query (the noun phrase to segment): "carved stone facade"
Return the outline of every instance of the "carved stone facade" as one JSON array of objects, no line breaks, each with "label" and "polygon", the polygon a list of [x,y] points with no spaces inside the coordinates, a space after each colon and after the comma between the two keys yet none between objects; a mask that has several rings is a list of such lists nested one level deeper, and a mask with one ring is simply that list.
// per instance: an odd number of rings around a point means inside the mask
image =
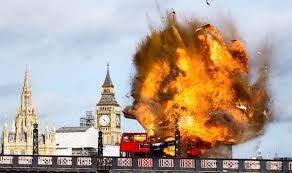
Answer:
[{"label": "carved stone facade", "polygon": [[[20,107],[17,114],[12,132],[9,132],[8,127],[6,122],[4,125],[2,137],[2,144],[3,154],[29,155],[33,154],[33,126],[35,123],[38,124],[38,117],[36,112],[32,104],[32,95],[27,68],[26,68],[23,88],[22,90]],[[44,134],[40,134],[38,138],[39,140],[39,155],[51,155],[55,154],[56,146],[55,134],[55,130],[50,131],[46,126]]]},{"label": "carved stone facade", "polygon": [[101,97],[99,101],[96,106],[96,127],[97,129],[102,131],[103,133],[103,143],[106,145],[115,145],[120,143],[121,128],[121,120],[120,122],[121,115],[121,111],[120,107],[115,98],[114,87],[114,86],[111,80],[109,70],[109,64],[107,67],[107,72],[105,80],[102,86],[102,90]]}]

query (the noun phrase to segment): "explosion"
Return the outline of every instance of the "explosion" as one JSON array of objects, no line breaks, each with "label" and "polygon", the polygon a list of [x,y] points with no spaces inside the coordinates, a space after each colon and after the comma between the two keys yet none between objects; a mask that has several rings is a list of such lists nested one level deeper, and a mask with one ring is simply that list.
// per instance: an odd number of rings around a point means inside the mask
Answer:
[{"label": "explosion", "polygon": [[166,140],[174,136],[175,127],[178,123],[181,134],[181,149],[185,154],[187,149],[194,147],[199,148],[208,153],[209,149],[221,143],[236,144],[244,142],[258,136],[262,133],[264,125],[271,119],[271,111],[269,108],[270,99],[267,87],[268,79],[268,61],[263,61],[259,64],[257,81],[251,82],[250,76],[249,57],[242,41],[237,39],[233,40],[228,40],[224,39],[229,37],[220,33],[215,26],[195,21],[181,22],[177,22],[174,15],[168,15],[164,27],[160,30],[153,30],[140,45],[134,57],[134,64],[136,68],[136,73],[132,85],[132,96],[134,99],[133,105],[125,109],[136,116],[136,118],[146,130],[150,136],[157,136],[161,140]]}]

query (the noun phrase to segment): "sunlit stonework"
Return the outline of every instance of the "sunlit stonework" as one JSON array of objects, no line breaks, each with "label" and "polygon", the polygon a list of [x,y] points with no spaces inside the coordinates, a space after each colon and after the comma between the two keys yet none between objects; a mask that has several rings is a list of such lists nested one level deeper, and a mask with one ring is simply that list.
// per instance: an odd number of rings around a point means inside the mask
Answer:
[{"label": "sunlit stonework", "polygon": [[[33,126],[35,123],[38,124],[38,116],[32,104],[32,94],[29,79],[28,70],[26,66],[24,82],[21,97],[21,102],[15,121],[14,127],[12,132],[9,132],[7,123],[4,124],[3,135],[2,146],[3,144],[3,154],[14,154],[29,155],[33,154]],[[48,131],[50,130],[46,126],[44,134],[40,134],[38,138],[39,140],[39,155],[50,155],[55,154],[56,146],[55,134],[55,130]]]}]

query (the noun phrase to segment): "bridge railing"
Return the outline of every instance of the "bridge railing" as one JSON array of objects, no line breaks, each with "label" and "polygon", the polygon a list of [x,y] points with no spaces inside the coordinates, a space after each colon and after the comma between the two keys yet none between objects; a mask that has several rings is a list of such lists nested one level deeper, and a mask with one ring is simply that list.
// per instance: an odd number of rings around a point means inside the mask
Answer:
[{"label": "bridge railing", "polygon": [[113,168],[121,170],[126,169],[141,169],[164,170],[162,169],[169,170],[187,170],[192,171],[190,170],[203,171],[211,171],[226,172],[224,171],[233,172],[287,172],[292,171],[292,160],[265,160],[243,159],[215,159],[207,158],[209,159],[199,158],[115,158],[113,161]]},{"label": "bridge railing", "polygon": [[112,169],[112,163],[114,158],[110,157],[106,157],[84,156],[48,156],[42,155],[44,156],[30,155],[0,155],[0,168],[21,168],[25,169],[25,168],[29,169],[33,168],[42,169],[77,169],[100,170],[108,170]]},{"label": "bridge railing", "polygon": [[35,169],[39,170],[44,169],[70,169],[72,170],[85,169],[89,171],[106,170],[125,170],[132,169],[139,170],[143,169],[156,170],[181,170],[212,171],[225,172],[223,171],[240,172],[292,172],[292,160],[263,160],[241,159],[233,159],[189,158],[137,158],[115,157],[80,156],[48,156],[26,155],[0,155],[0,169],[7,168]]}]

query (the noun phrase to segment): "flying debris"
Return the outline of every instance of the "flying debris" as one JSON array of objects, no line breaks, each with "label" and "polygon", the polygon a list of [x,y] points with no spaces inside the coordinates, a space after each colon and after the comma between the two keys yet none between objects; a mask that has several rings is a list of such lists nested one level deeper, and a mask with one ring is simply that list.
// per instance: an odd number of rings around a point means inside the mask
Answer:
[{"label": "flying debris", "polygon": [[243,105],[238,105],[240,106],[235,106],[238,108],[245,111],[247,110],[247,107]]},{"label": "flying debris", "polygon": [[131,98],[130,93],[127,93],[125,96],[126,98],[130,98],[130,96]]},{"label": "flying debris", "polygon": [[175,15],[176,15],[176,13],[172,8],[172,14]]},{"label": "flying debris", "polygon": [[199,27],[195,30],[195,34],[196,33],[200,31],[203,31],[204,33],[204,29],[209,27],[212,26],[208,23],[206,24],[205,24]]},{"label": "flying debris", "polygon": [[201,30],[203,29],[200,27],[196,29],[195,32],[196,33]]},{"label": "flying debris", "polygon": [[207,5],[210,6],[210,0],[206,0]]},{"label": "flying debris", "polygon": [[268,117],[266,110],[264,110],[263,114],[267,119]]}]

